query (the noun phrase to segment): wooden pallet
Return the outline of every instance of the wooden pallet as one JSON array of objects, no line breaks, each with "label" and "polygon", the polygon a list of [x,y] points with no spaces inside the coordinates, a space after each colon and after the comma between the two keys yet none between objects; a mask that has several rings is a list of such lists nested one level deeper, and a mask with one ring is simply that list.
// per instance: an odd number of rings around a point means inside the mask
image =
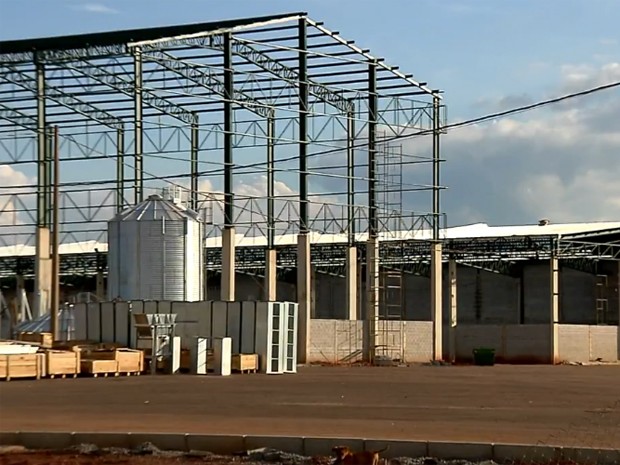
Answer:
[{"label": "wooden pallet", "polygon": [[232,371],[244,373],[256,373],[258,369],[258,354],[232,354],[231,367]]},{"label": "wooden pallet", "polygon": [[52,378],[58,377],[65,378],[68,376],[75,378],[81,372],[80,357],[80,353],[72,351],[51,350],[47,350],[45,354],[46,359],[45,368],[45,376]]},{"label": "wooden pallet", "polygon": [[22,354],[0,355],[0,378],[9,381],[14,378],[33,378],[40,379],[41,373],[41,357],[36,354]]}]

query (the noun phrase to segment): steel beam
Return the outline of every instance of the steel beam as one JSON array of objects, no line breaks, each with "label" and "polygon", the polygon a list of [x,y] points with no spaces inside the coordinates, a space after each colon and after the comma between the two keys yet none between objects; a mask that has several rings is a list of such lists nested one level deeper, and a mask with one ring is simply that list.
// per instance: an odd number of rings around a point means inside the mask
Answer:
[{"label": "steel beam", "polygon": [[[183,61],[163,51],[151,51],[143,55],[144,59],[157,63],[166,69],[182,76],[186,79],[222,97],[226,96],[225,83],[220,80],[218,76],[207,68]],[[232,97],[230,100],[244,108],[266,118],[271,114],[272,109],[250,96],[234,88],[233,85]],[[224,50],[223,44],[220,50]]]},{"label": "steel beam", "polygon": [[50,225],[46,221],[46,207],[47,193],[49,186],[45,181],[47,177],[47,146],[46,111],[46,99],[45,66],[37,57],[35,61],[36,85],[37,107],[37,164],[38,168],[37,185],[37,222],[39,227],[45,227]]},{"label": "steel beam", "polygon": [[123,209],[125,205],[124,189],[125,187],[125,177],[124,172],[125,156],[124,129],[117,129],[117,151],[116,170],[117,168],[116,177],[116,199],[115,203],[117,213]]},{"label": "steel beam", "polygon": [[440,146],[439,147],[440,139],[440,103],[438,95],[433,95],[433,137],[432,141],[433,159],[433,195],[432,202],[433,224],[433,241],[440,241],[439,233],[440,229],[439,219],[440,215]]},{"label": "steel beam", "polygon": [[368,69],[368,195],[369,217],[369,235],[373,238],[378,237],[377,203],[376,181],[376,142],[378,97],[376,89],[376,70],[377,62],[370,62]]},{"label": "steel beam", "polygon": [[198,115],[196,115],[196,122],[192,123],[191,127],[190,142],[191,147],[190,150],[190,169],[191,173],[190,188],[190,208],[195,211],[198,211],[199,201],[198,203],[199,163],[198,164],[199,156],[199,134]]},{"label": "steel beam", "polygon": [[[46,83],[45,88],[45,98],[53,101],[69,109],[98,122],[103,125],[116,129],[124,127],[122,121],[109,113],[100,109],[89,103],[83,101],[76,97]],[[8,82],[19,86],[34,93],[35,95],[39,96],[38,81],[38,76],[33,83],[29,75],[6,63],[2,63],[0,66],[5,68],[9,71],[0,74],[0,78]],[[41,61],[38,62],[42,65]]]},{"label": "steel beam", "polygon": [[351,102],[351,108],[347,115],[347,229],[349,244],[353,245],[355,241],[355,162],[355,154],[354,150],[355,142],[355,112],[353,102]]},{"label": "steel beam", "polygon": [[231,33],[225,33],[224,40],[224,109],[224,224],[225,228],[229,228],[233,227],[234,198],[233,193],[233,113],[232,103],[234,85],[233,76],[231,42]]},{"label": "steel beam", "polygon": [[137,204],[143,200],[143,131],[143,117],[142,96],[143,88],[142,52],[140,48],[136,46],[133,50],[134,78],[133,94],[134,102],[134,203]]},{"label": "steel beam", "polygon": [[300,233],[304,234],[308,232],[308,222],[309,218],[308,205],[308,172],[307,158],[308,136],[308,105],[307,62],[307,23],[305,18],[300,18],[298,25],[299,29],[298,34],[298,47],[299,51],[298,55],[299,65],[299,195]]},{"label": "steel beam", "polygon": [[267,243],[268,249],[273,249],[275,244],[275,188],[275,175],[274,171],[275,165],[275,158],[274,154],[275,144],[275,115],[268,117],[267,124]]},{"label": "steel beam", "polygon": [[[302,81],[298,72],[282,64],[279,60],[275,59],[251,46],[248,41],[241,39],[233,38],[232,49],[233,53],[243,58],[248,62],[253,64],[283,80],[295,86]],[[306,77],[306,81],[308,88],[308,92],[322,101],[335,107],[343,114],[347,114],[351,109],[351,102],[341,94],[331,89],[327,86]],[[218,40],[218,36],[214,36],[211,45],[207,48],[212,48],[218,50],[222,50],[223,46],[222,42]]]}]

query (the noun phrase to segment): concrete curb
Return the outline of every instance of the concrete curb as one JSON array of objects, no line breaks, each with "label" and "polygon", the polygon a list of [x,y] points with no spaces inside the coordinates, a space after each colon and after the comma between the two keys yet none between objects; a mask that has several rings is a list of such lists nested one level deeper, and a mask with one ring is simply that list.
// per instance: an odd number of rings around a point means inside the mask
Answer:
[{"label": "concrete curb", "polygon": [[306,456],[319,455],[331,455],[331,447],[335,445],[349,445],[359,450],[377,450],[389,445],[390,449],[381,455],[386,458],[405,457],[432,457],[443,459],[492,460],[500,463],[510,461],[532,461],[541,463],[564,460],[590,464],[609,465],[620,465],[620,450],[606,449],[566,447],[543,445],[421,441],[389,440],[354,438],[299,437],[240,435],[214,435],[183,433],[128,433],[106,432],[0,432],[0,445],[12,445],[23,446],[30,449],[61,449],[80,444],[94,444],[100,447],[115,447],[132,448],[149,441],[162,450],[175,450],[182,451],[199,450],[222,454],[228,454],[249,449],[267,447]]}]

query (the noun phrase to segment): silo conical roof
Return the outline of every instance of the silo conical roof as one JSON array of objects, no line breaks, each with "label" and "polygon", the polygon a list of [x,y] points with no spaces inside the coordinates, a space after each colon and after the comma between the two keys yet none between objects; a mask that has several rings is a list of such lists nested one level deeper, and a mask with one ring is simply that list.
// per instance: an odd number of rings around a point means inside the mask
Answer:
[{"label": "silo conical roof", "polygon": [[185,220],[189,218],[195,221],[199,221],[199,215],[195,212],[171,201],[165,199],[161,196],[157,194],[152,194],[145,200],[137,205],[131,206],[120,212],[113,218],[109,221],[146,221],[159,220],[163,219],[167,221],[174,221]]}]

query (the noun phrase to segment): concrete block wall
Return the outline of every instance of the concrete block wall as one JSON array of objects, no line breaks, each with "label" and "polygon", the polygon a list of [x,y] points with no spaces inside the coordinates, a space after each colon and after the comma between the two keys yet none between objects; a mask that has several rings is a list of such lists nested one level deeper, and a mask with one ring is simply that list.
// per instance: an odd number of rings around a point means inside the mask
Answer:
[{"label": "concrete block wall", "polygon": [[491,348],[495,349],[496,358],[498,362],[509,363],[549,363],[550,357],[550,331],[547,325],[461,325],[456,328],[456,353],[457,361],[472,361],[474,348]]},{"label": "concrete block wall", "polygon": [[[310,345],[308,363],[342,363],[359,361],[362,357],[364,329],[366,321],[360,320],[312,319],[310,327]],[[428,362],[432,357],[432,322],[407,321],[397,322],[392,321],[386,322],[380,321],[378,329],[377,344],[387,343],[391,348],[404,347],[405,362]]]},{"label": "concrete block wall", "polygon": [[585,362],[590,362],[599,360],[604,361],[614,361],[618,360],[618,326],[612,326],[568,325],[562,324],[559,327],[559,344],[560,360],[564,361]]}]

